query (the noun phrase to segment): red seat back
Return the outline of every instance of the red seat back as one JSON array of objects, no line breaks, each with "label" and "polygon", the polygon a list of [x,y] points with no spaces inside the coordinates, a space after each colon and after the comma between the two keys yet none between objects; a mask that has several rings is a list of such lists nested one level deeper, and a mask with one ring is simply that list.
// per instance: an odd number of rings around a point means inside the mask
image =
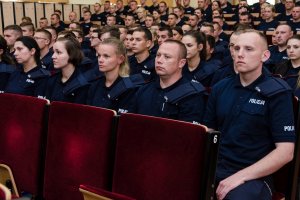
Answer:
[{"label": "red seat back", "polygon": [[0,117],[1,115],[0,124],[0,163],[4,163],[10,167],[14,176],[19,192],[25,191],[35,195],[39,194],[41,189],[39,188],[42,182],[41,178],[42,168],[42,161],[41,159],[43,152],[42,146],[43,136],[45,132],[46,107],[47,101],[33,97],[11,94],[0,94]]},{"label": "red seat back", "polygon": [[[212,180],[214,175],[205,177],[209,171],[206,171],[207,163],[207,156],[211,156],[213,163],[210,167],[214,174],[216,163],[216,150],[213,155],[206,155],[207,142],[209,143],[211,135],[207,133],[205,127],[200,125],[195,125],[190,123],[154,117],[131,114],[125,114],[120,116],[117,139],[117,143],[113,183],[113,192],[123,194],[137,199],[150,200],[164,200],[168,199],[177,200],[189,199],[190,200],[209,199],[213,192]],[[218,141],[217,139],[215,145],[217,148]],[[211,149],[215,148],[212,145]],[[208,185],[209,180],[211,181]]]},{"label": "red seat back", "polygon": [[114,160],[110,157],[111,143],[111,135],[113,124],[113,120],[115,115],[114,111],[89,106],[59,102],[52,102],[50,109],[48,135],[45,170],[44,191],[44,195],[45,199],[50,200],[64,199],[81,200],[82,198],[78,188],[81,183],[97,186],[105,189],[109,188],[112,165],[111,161]]}]

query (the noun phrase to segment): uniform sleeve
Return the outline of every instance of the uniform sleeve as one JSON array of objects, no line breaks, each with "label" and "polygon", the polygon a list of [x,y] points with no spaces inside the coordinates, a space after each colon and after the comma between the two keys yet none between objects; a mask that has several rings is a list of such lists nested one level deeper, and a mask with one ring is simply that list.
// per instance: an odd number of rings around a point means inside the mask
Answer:
[{"label": "uniform sleeve", "polygon": [[270,119],[272,136],[275,143],[280,142],[295,142],[295,132],[294,119],[293,104],[293,100],[292,93],[289,91],[286,92],[278,94],[275,96],[271,97],[270,104]]},{"label": "uniform sleeve", "polygon": [[205,98],[203,93],[199,93],[192,96],[190,96],[184,99],[182,103],[180,103],[178,118],[180,120],[186,121],[198,124],[202,123],[205,110]]},{"label": "uniform sleeve", "polygon": [[217,130],[217,118],[216,111],[217,97],[217,93],[215,88],[213,88],[211,93],[208,99],[208,100],[204,117],[203,122],[203,124],[207,126],[209,128],[213,128],[211,129]]}]

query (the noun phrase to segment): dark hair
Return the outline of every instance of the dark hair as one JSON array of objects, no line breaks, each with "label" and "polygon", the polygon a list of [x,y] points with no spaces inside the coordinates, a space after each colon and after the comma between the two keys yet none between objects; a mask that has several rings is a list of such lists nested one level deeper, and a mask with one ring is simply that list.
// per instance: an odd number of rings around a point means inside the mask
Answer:
[{"label": "dark hair", "polygon": [[168,37],[171,37],[169,38],[173,37],[173,33],[171,28],[169,27],[163,26],[165,27],[161,27],[160,26],[159,31],[167,31],[168,33]]},{"label": "dark hair", "polygon": [[0,49],[4,50],[3,51],[3,54],[1,55],[1,59],[4,63],[8,64],[12,64],[10,65],[14,64],[14,62],[12,58],[11,57],[8,52],[8,48],[6,40],[0,35]]},{"label": "dark hair", "polygon": [[65,36],[58,39],[57,40],[56,42],[63,42],[65,46],[65,48],[69,56],[69,58],[68,62],[74,65],[75,67],[79,65],[81,62],[83,58],[83,54],[81,50],[81,46],[77,39],[74,37],[69,35],[65,35]]},{"label": "dark hair", "polygon": [[104,27],[101,31],[99,38],[105,33],[110,33],[110,37],[114,37],[118,39],[120,39],[120,32],[118,28],[116,27],[112,27],[114,26],[110,27],[106,26],[107,27]]},{"label": "dark hair", "polygon": [[34,32],[36,33],[41,32],[39,33],[44,33],[47,38],[50,42],[51,43],[52,38],[52,34],[47,30],[45,29],[38,29]]},{"label": "dark hair", "polygon": [[197,45],[202,44],[203,46],[203,47],[199,54],[200,55],[200,59],[202,60],[206,60],[206,35],[203,33],[198,31],[192,30],[184,34],[184,36],[189,36],[193,37],[196,41]]},{"label": "dark hair", "polygon": [[209,44],[210,48],[214,48],[215,46],[215,38],[214,37],[210,35],[206,35],[206,39],[208,44]]},{"label": "dark hair", "polygon": [[60,15],[56,14],[58,13],[55,13],[51,14],[51,17],[54,16],[56,16],[56,18],[60,20]]},{"label": "dark hair", "polygon": [[150,30],[146,28],[142,27],[140,27],[132,31],[135,32],[140,32],[144,33],[144,38],[147,40],[151,40],[152,42],[152,34]]},{"label": "dark hair", "polygon": [[177,19],[180,17],[175,14],[176,13],[171,13],[168,15],[172,15]]},{"label": "dark hair", "polygon": [[60,32],[59,31],[58,36],[64,35],[62,36],[64,37],[68,36],[76,38],[75,34],[71,31],[69,30],[64,30]]},{"label": "dark hair", "polygon": [[18,41],[22,42],[24,46],[25,46],[30,50],[34,48],[35,50],[34,58],[37,65],[40,65],[41,64],[40,55],[40,49],[37,43],[32,37],[26,36],[21,36],[23,37],[19,37],[16,41]]},{"label": "dark hair", "polygon": [[12,30],[19,33],[21,37],[22,35],[22,28],[21,30],[20,26],[16,25],[9,25],[5,27],[4,30],[4,31],[7,30]]},{"label": "dark hair", "polygon": [[55,11],[53,12],[60,13],[60,16],[62,14],[61,10],[55,9],[57,10],[53,10]]},{"label": "dark hair", "polygon": [[180,54],[179,55],[179,59],[186,59],[187,55],[187,50],[185,46],[182,42],[175,40],[171,39],[167,39],[164,43],[164,44],[169,43],[177,44],[179,47]]},{"label": "dark hair", "polygon": [[173,27],[172,30],[174,30],[178,32],[179,34],[183,36],[183,31],[181,27],[177,26],[175,27]]}]

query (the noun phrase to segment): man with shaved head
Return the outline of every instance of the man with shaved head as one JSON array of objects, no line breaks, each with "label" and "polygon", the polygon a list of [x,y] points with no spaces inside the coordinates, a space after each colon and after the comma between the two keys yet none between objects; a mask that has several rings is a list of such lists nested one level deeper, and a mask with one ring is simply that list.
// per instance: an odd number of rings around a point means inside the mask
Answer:
[{"label": "man with shaved head", "polygon": [[175,40],[167,40],[160,45],[155,60],[155,70],[158,76],[157,80],[143,86],[137,93],[137,105],[136,112],[140,114],[148,115],[167,118],[191,122],[194,123],[201,123],[204,112],[204,92],[205,90],[201,83],[192,82],[186,79],[182,75],[182,70],[186,63],[187,50],[184,44]]},{"label": "man with shaved head", "polygon": [[214,86],[208,101],[207,110],[204,119],[204,124],[211,129],[221,131],[220,147],[217,165],[216,178],[217,185],[216,194],[217,199],[244,200],[272,200],[272,180],[271,175],[287,163],[293,159],[295,136],[292,101],[292,92],[290,87],[282,80],[273,77],[263,69],[263,62],[269,58],[270,54],[265,36],[261,33],[255,30],[248,29],[239,34],[233,47],[234,66],[239,74],[225,79]]}]

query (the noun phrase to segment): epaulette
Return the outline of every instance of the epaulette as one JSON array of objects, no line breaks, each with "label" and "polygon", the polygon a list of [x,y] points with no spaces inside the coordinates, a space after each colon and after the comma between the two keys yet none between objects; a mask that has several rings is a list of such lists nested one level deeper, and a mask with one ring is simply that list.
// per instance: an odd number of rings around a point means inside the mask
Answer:
[{"label": "epaulette", "polygon": [[28,74],[28,76],[27,74],[28,78],[33,79],[47,77],[51,75],[51,73],[49,71],[42,68],[40,68],[40,69]]},{"label": "epaulette", "polygon": [[83,73],[83,75],[88,82],[91,82],[96,80],[104,76],[104,74],[103,73],[99,71],[99,69],[94,68],[92,69],[91,69]]},{"label": "epaulette", "polygon": [[200,81],[206,78],[216,72],[220,67],[221,66],[211,64],[207,64],[205,63],[206,66],[202,66],[204,67],[198,71],[194,76],[195,80]]},{"label": "epaulette", "polygon": [[108,98],[114,100],[115,100],[121,95],[128,90],[134,88],[138,87],[144,84],[145,82],[141,74],[136,74],[129,77],[122,78],[122,80],[117,83],[111,90],[108,94]]},{"label": "epaulette", "polygon": [[80,73],[79,73],[77,77],[74,79],[68,84],[66,86],[63,91],[63,93],[68,95],[69,94],[73,92],[75,90],[81,87],[89,84],[85,77]]},{"label": "epaulette", "polygon": [[164,97],[166,101],[174,104],[187,97],[194,94],[200,93],[206,91],[205,87],[200,83],[195,82],[191,81],[181,85],[166,93]]},{"label": "epaulette", "polygon": [[0,72],[3,73],[11,73],[15,71],[17,69],[12,66],[7,64],[1,64],[0,67]]},{"label": "epaulette", "polygon": [[255,88],[256,91],[261,94],[267,97],[272,97],[272,96],[285,91],[289,91],[292,90],[288,84],[285,81],[278,78],[270,77],[270,78],[262,83],[258,84]]}]

